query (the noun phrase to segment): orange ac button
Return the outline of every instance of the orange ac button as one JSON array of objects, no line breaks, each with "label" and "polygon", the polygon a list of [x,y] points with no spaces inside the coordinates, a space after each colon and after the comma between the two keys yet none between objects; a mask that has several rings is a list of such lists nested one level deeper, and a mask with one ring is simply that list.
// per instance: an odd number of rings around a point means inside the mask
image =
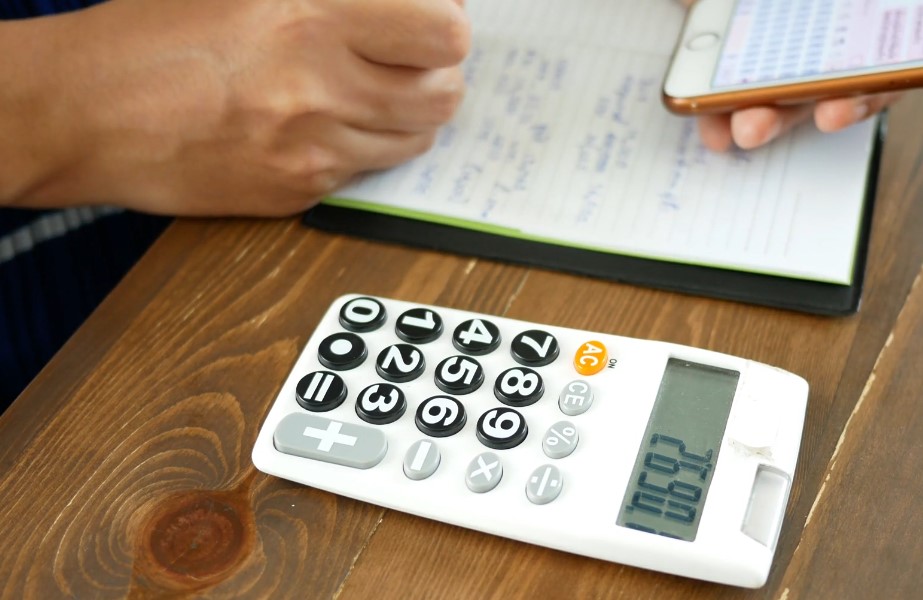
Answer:
[{"label": "orange ac button", "polygon": [[593,375],[601,371],[607,365],[608,354],[605,345],[598,341],[590,341],[582,344],[575,355],[574,364],[576,371],[582,375],[587,376]]}]

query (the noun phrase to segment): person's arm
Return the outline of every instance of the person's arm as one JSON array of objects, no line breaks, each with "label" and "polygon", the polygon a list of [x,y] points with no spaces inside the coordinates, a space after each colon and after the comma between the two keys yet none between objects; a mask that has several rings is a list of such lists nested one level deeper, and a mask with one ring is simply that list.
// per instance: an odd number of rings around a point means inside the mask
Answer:
[{"label": "person's arm", "polygon": [[[733,145],[745,149],[752,149],[768,143],[803,122],[813,119],[818,129],[824,132],[832,132],[843,129],[879,112],[895,102],[901,97],[902,93],[887,93],[875,95],[826,100],[803,105],[783,108],[769,107],[754,107],[727,114],[707,115],[698,118],[700,137],[708,148],[719,151],[729,150]],[[689,6],[696,0],[680,0],[684,5]]]},{"label": "person's arm", "polygon": [[89,9],[47,18],[0,22],[0,160],[0,205],[43,207],[94,204],[116,204],[153,213],[184,215],[284,215],[301,211],[360,172],[392,166],[423,152],[433,141],[438,126],[450,119],[463,94],[463,78],[458,66],[468,51],[469,31],[461,0],[112,0]]}]

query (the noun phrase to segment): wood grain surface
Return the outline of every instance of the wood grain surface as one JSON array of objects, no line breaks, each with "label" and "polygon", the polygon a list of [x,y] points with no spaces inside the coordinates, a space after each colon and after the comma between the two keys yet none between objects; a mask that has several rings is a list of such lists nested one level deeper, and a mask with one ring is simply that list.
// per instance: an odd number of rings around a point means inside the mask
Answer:
[{"label": "wood grain surface", "polygon": [[[916,468],[923,459],[923,287],[918,283],[923,257],[923,96],[916,94],[894,109],[885,148],[862,309],[850,318],[826,318],[645,289],[565,274],[336,236],[303,228],[296,220],[189,220],[176,222],[0,420],[0,579],[3,598],[80,598],[200,596],[218,598],[768,598],[914,598],[923,595],[923,482]],[[255,471],[249,456],[264,415],[315,324],[334,297],[359,292],[628,336],[665,340],[753,358],[802,374],[811,385],[801,456],[774,565],[767,585],[757,591],[721,586],[585,558],[421,519],[293,484]]]}]

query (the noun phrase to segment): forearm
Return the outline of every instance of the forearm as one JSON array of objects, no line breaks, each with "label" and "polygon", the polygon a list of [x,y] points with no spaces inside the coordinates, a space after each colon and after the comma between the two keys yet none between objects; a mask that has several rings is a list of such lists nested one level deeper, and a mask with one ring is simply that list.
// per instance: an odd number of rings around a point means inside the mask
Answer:
[{"label": "forearm", "polygon": [[70,134],[66,104],[57,101],[68,92],[62,88],[65,84],[55,57],[56,53],[74,50],[61,47],[65,41],[59,38],[58,17],[0,22],[0,56],[5,57],[0,63],[0,205],[41,205],[41,189],[62,170],[67,168],[69,158],[64,154],[70,143],[67,138]]}]

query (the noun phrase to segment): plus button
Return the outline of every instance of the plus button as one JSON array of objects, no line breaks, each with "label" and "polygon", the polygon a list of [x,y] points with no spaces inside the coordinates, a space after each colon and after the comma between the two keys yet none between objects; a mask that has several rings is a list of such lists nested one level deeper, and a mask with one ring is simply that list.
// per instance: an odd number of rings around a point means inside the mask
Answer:
[{"label": "plus button", "polygon": [[334,444],[341,444],[349,446],[354,446],[357,441],[357,437],[339,433],[342,427],[342,423],[334,421],[330,421],[326,430],[309,426],[304,429],[303,435],[309,437],[314,438],[319,440],[317,451],[328,452],[333,448]]}]

